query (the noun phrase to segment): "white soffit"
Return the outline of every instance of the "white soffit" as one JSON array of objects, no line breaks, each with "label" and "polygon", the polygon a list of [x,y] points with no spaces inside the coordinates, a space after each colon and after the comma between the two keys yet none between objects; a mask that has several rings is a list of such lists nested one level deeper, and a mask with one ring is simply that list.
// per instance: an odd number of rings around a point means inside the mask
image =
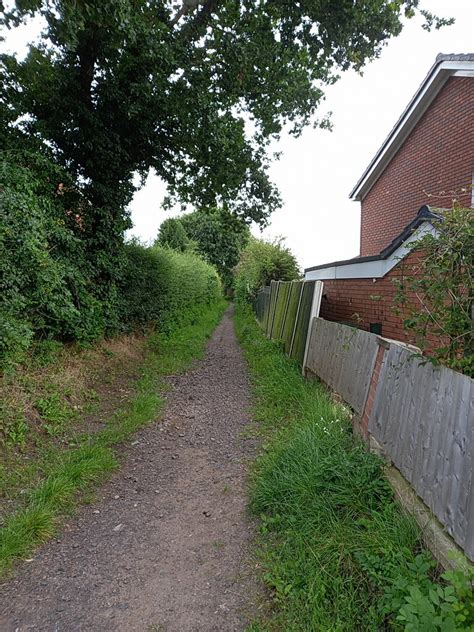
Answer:
[{"label": "white soffit", "polygon": [[380,259],[369,261],[365,261],[348,263],[341,265],[334,265],[305,272],[305,281],[320,280],[349,279],[354,279],[371,278],[375,279],[384,277],[391,270],[409,253],[412,248],[412,243],[429,233],[436,235],[436,231],[430,222],[425,222],[415,230],[411,236],[406,239],[390,256],[385,259]]},{"label": "white soffit", "polygon": [[354,200],[361,201],[369,191],[400,148],[406,139],[450,77],[474,77],[474,61],[470,60],[463,61],[458,60],[454,61],[442,61],[432,69],[405,110],[352,191],[349,197]]}]

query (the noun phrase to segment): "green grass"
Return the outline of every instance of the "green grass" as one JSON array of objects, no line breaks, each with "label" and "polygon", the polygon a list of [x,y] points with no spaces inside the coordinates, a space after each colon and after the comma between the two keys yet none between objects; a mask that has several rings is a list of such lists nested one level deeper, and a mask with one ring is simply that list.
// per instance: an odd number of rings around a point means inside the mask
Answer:
[{"label": "green grass", "polygon": [[353,438],[348,409],[333,401],[323,385],[303,379],[298,366],[284,356],[280,346],[266,339],[258,327],[249,308],[239,306],[235,318],[237,333],[244,350],[250,370],[254,397],[254,418],[260,423],[265,442],[252,474],[250,509],[259,517],[260,533],[259,553],[263,569],[263,578],[269,590],[269,606],[265,615],[250,626],[249,631],[317,632],[364,631],[391,629],[442,629],[437,627],[405,627],[397,617],[413,585],[422,586],[427,595],[438,571],[430,555],[422,550],[420,533],[413,519],[404,513],[394,500],[392,492],[383,474],[383,464]]},{"label": "green grass", "polygon": [[[18,511],[6,517],[0,529],[0,575],[8,571],[15,559],[28,556],[40,543],[53,535],[60,526],[62,516],[72,513],[81,500],[86,501],[98,483],[120,465],[113,447],[127,439],[138,429],[145,424],[158,420],[165,403],[163,395],[167,387],[163,378],[168,375],[181,372],[195,359],[202,357],[206,342],[222,316],[226,303],[222,301],[212,307],[190,313],[187,321],[165,334],[153,333],[149,339],[149,351],[144,362],[132,399],[112,416],[101,431],[90,434],[84,434],[78,438],[76,447],[64,451],[54,445],[43,458],[42,467],[45,471],[45,476],[40,483],[25,491],[24,501]],[[45,408],[55,422],[64,420],[55,400],[44,402]]]}]

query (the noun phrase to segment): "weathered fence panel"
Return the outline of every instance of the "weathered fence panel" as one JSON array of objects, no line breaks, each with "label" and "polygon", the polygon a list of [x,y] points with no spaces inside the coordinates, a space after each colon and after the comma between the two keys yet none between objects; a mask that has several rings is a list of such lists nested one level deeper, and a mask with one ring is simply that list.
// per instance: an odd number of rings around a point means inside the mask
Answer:
[{"label": "weathered fence panel", "polygon": [[290,283],[289,296],[285,320],[282,328],[281,339],[284,343],[285,348],[285,352],[287,355],[290,353],[296,318],[300,301],[301,292],[303,285],[303,281],[294,281]]},{"label": "weathered fence panel", "polygon": [[323,380],[358,413],[359,430],[366,439],[372,436],[469,558],[474,561],[474,380],[449,369],[421,362],[418,355],[401,343],[381,340],[377,335],[312,316],[318,315],[322,288],[321,282],[274,282],[257,297],[254,307],[259,321],[269,337],[284,341],[286,353]]},{"label": "weathered fence panel", "polygon": [[474,382],[471,378],[446,368],[421,363],[420,358],[404,347],[392,343],[383,360],[374,403],[369,420],[369,430],[404,476],[470,558],[474,561]]},{"label": "weathered fence panel", "polygon": [[270,300],[267,318],[265,332],[268,337],[271,337],[272,330],[278,291],[279,287],[278,282],[272,280],[270,284]]},{"label": "weathered fence panel", "polygon": [[291,283],[285,282],[280,282],[275,311],[274,322],[271,337],[275,340],[282,340],[282,331],[286,315],[291,285]]},{"label": "weathered fence panel", "polygon": [[284,342],[286,354],[298,361],[301,366],[307,349],[309,325],[312,315],[318,314],[323,284],[319,281],[271,281],[270,286],[261,289],[253,302],[253,306],[257,319],[268,337],[274,340],[278,340]]},{"label": "weathered fence panel", "polygon": [[300,365],[302,364],[310,323],[311,309],[313,297],[315,286],[315,281],[309,281],[303,283],[299,308],[297,314],[294,328],[293,341],[291,346],[290,357],[295,358]]},{"label": "weathered fence panel", "polygon": [[314,318],[312,325],[306,363],[306,367],[343,397],[346,402],[359,414],[363,412],[378,350],[377,336],[373,334],[338,323],[327,321],[321,318]]},{"label": "weathered fence panel", "polygon": [[256,317],[260,324],[264,327],[264,319],[268,315],[268,311],[270,296],[270,287],[266,286],[261,288],[253,302],[253,306]]}]

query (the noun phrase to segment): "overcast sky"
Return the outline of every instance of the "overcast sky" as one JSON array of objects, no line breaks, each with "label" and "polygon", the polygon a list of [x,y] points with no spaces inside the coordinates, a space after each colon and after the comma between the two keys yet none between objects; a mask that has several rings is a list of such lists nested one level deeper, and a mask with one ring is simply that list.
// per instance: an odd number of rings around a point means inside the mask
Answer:
[{"label": "overcast sky", "polygon": [[[271,177],[281,191],[284,203],[282,209],[272,215],[270,226],[263,232],[264,237],[286,236],[286,242],[296,255],[302,268],[359,255],[360,204],[348,200],[348,194],[389,132],[434,62],[438,53],[461,53],[474,52],[474,0],[425,0],[421,5],[437,14],[456,18],[456,24],[431,33],[421,30],[421,19],[409,20],[400,37],[390,40],[379,58],[366,67],[362,77],[353,72],[345,73],[337,84],[326,89],[327,98],[322,107],[321,114],[332,110],[333,131],[307,129],[299,139],[283,135],[276,149],[282,151],[282,158],[271,167]],[[136,195],[131,205],[134,227],[130,233],[147,242],[154,239],[162,220],[174,214],[160,209],[166,188],[156,176],[150,175],[146,185]],[[21,51],[31,36],[31,29],[23,29],[9,38],[9,48]],[[258,236],[261,232],[256,228],[252,231]]]}]

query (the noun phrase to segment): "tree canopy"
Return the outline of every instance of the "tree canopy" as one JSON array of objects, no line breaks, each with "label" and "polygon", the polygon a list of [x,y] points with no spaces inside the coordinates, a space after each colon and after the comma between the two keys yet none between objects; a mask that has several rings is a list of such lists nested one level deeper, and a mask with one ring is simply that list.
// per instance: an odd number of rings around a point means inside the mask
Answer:
[{"label": "tree canopy", "polygon": [[194,245],[196,251],[210,263],[216,267],[221,277],[225,287],[229,289],[233,287],[233,268],[237,265],[242,251],[245,247],[250,237],[250,232],[247,224],[227,210],[220,208],[211,208],[196,211],[182,216],[180,220],[187,236]]},{"label": "tree canopy", "polygon": [[188,237],[181,221],[179,218],[168,218],[161,223],[155,245],[160,245],[180,252],[184,252],[191,249],[191,243]]},{"label": "tree canopy", "polygon": [[239,260],[240,255],[250,238],[250,231],[246,223],[227,210],[220,208],[210,208],[208,209],[200,209],[177,218],[170,218],[163,221],[160,226],[158,236],[155,243],[181,252],[192,251],[199,255],[217,269],[226,289],[231,289],[233,285],[233,270]]},{"label": "tree canopy", "polygon": [[[45,24],[39,43],[32,44],[24,61],[5,54],[0,57],[0,122],[12,125],[53,152],[55,159],[74,175],[91,204],[83,210],[84,231],[95,235],[99,247],[112,231],[123,231],[128,221],[124,210],[135,189],[133,173],[146,174],[151,167],[167,182],[171,200],[194,204],[199,207],[224,206],[236,214],[264,225],[270,213],[280,205],[280,195],[268,177],[268,144],[287,124],[296,136],[312,120],[324,96],[323,88],[337,80],[339,72],[352,68],[360,70],[367,61],[377,56],[386,40],[402,31],[403,17],[423,13],[426,28],[437,27],[447,22],[419,8],[419,0],[303,0],[297,3],[286,0],[184,0],[180,9],[170,0],[16,0],[8,10],[0,0],[1,25],[13,28],[30,16],[41,16]],[[315,124],[328,125],[325,117]]]}]

